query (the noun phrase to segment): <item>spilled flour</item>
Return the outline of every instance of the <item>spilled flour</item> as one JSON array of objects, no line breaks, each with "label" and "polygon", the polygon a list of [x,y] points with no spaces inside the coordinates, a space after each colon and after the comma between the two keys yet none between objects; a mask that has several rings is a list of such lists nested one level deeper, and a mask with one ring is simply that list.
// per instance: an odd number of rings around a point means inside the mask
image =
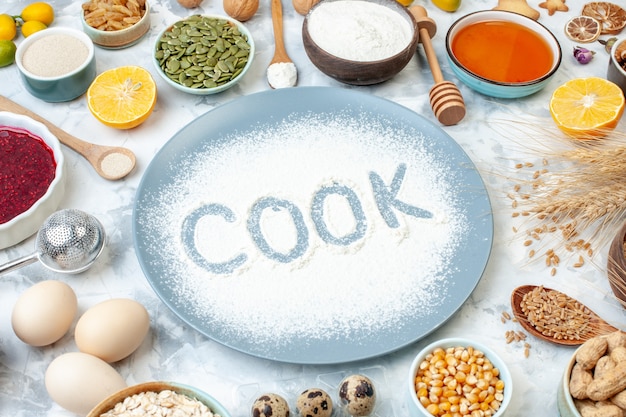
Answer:
[{"label": "spilled flour", "polygon": [[156,258],[152,267],[160,269],[160,283],[174,293],[175,307],[191,310],[203,325],[222,335],[266,345],[268,350],[298,340],[364,339],[381,330],[402,332],[407,323],[430,316],[447,299],[447,285],[442,285],[451,268],[450,261],[467,230],[467,216],[457,202],[458,192],[451,184],[461,181],[451,175],[446,158],[424,148],[421,132],[397,129],[384,120],[361,119],[337,114],[306,115],[233,135],[185,156],[174,181],[144,199],[141,227],[155,237],[146,251]]}]

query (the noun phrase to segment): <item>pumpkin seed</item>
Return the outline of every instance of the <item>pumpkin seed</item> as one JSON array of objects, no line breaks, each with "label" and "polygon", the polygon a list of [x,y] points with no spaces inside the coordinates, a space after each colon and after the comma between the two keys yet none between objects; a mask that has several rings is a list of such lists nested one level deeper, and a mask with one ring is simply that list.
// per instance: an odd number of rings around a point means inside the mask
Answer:
[{"label": "pumpkin seed", "polygon": [[231,81],[241,74],[243,68],[247,64],[251,48],[246,36],[241,33],[238,28],[227,20],[223,19],[194,15],[176,23],[164,33],[157,43],[155,57],[161,68],[172,81],[191,88],[213,88]]}]

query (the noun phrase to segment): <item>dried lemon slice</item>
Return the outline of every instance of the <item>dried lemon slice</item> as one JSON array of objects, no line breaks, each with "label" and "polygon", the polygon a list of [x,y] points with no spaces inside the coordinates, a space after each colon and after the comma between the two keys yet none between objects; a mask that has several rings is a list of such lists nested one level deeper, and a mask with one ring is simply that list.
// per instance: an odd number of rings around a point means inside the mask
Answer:
[{"label": "dried lemon slice", "polygon": [[607,2],[592,2],[585,5],[582,10],[582,15],[594,18],[600,22],[601,26],[601,34],[619,34],[626,25],[626,10],[615,4]]},{"label": "dried lemon slice", "polygon": [[595,18],[587,16],[577,16],[568,21],[565,26],[565,35],[572,40],[583,43],[589,43],[598,39],[601,33],[601,23]]}]

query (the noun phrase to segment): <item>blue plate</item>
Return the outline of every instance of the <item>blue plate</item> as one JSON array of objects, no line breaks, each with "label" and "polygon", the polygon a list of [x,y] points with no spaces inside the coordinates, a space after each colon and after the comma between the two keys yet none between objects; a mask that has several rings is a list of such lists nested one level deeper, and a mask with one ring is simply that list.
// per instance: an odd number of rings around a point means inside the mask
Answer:
[{"label": "blue plate", "polygon": [[[137,256],[150,285],[165,304],[186,323],[213,340],[250,355],[288,363],[319,364],[345,363],[387,354],[421,339],[441,326],[459,310],[479,282],[490,254],[493,236],[493,218],[488,194],[478,171],[463,149],[439,127],[403,106],[372,95],[347,89],[320,87],[300,87],[261,92],[239,98],[206,113],[187,125],[166,143],[147,168],[138,188],[133,215],[133,231]],[[221,305],[240,298],[230,296],[228,285],[205,296],[211,298],[199,308],[196,300],[198,291],[188,291],[180,265],[192,264],[204,284],[221,274],[237,272],[236,279],[244,279],[254,267],[240,268],[246,257],[219,264],[208,262],[194,242],[194,231],[203,215],[227,218],[229,214],[243,218],[242,228],[248,227],[250,242],[255,241],[264,263],[288,264],[303,255],[311,239],[338,246],[346,246],[380,231],[370,232],[356,194],[347,186],[334,185],[320,188],[315,197],[338,193],[349,201],[357,223],[354,232],[338,238],[325,226],[323,217],[315,212],[316,199],[308,195],[291,205],[287,199],[266,199],[267,192],[287,193],[294,182],[296,192],[304,176],[293,175],[291,182],[258,192],[261,196],[252,208],[229,213],[228,204],[207,204],[210,200],[226,202],[237,193],[251,192],[245,181],[259,178],[230,178],[228,185],[217,170],[237,168],[269,156],[273,162],[284,158],[303,159],[306,176],[319,174],[322,182],[332,174],[308,166],[308,157],[315,161],[310,145],[306,138],[273,133],[300,120],[321,120],[321,126],[334,124],[336,116],[349,125],[385,129],[380,137],[391,142],[357,140],[341,138],[344,124],[339,124],[336,150],[331,145],[322,151],[339,163],[325,169],[346,163],[365,147],[373,157],[364,164],[378,165],[384,160],[398,166],[396,173],[372,177],[373,167],[357,167],[368,175],[381,216],[375,221],[393,223],[385,215],[376,192],[393,193],[395,180],[414,168],[407,161],[413,161],[418,153],[438,162],[438,170],[446,174],[436,178],[452,191],[450,199],[463,218],[462,227],[437,285],[441,294],[433,293],[418,302],[433,305],[426,315],[409,310],[399,323],[374,325],[368,329],[342,332],[332,329],[326,335],[312,336],[304,328],[294,330],[287,339],[269,336],[262,341],[244,327],[234,329],[227,316],[205,310],[213,302]],[[278,211],[276,204],[293,215],[298,241],[289,253],[273,249],[258,230],[260,213],[269,206]],[[401,277],[392,269],[380,279],[425,281],[422,265],[413,267]],[[184,200],[191,201],[189,212],[180,213],[184,221],[164,221],[161,213]],[[184,179],[195,172],[206,184],[206,190],[185,190]],[[363,267],[362,251],[357,257],[343,256],[343,268]],[[402,239],[424,239],[428,246],[435,239],[428,232],[420,234],[408,234]],[[316,293],[301,292],[302,303],[316,303]],[[304,203],[311,204],[312,228],[307,209],[301,217],[295,216]],[[394,205],[417,218],[429,213]],[[314,262],[319,261],[319,244],[310,255]],[[202,155],[206,165],[189,163]],[[238,160],[241,149],[247,149],[247,159]],[[393,262],[394,269],[399,259],[381,259],[380,262]],[[339,292],[336,288],[324,288],[328,295]],[[244,308],[233,301],[233,313]],[[358,306],[360,299],[342,298]],[[422,197],[426,207],[434,196]],[[307,275],[307,264],[296,273]],[[366,211],[377,205],[371,202],[364,206]],[[385,248],[386,257],[397,252]],[[403,151],[389,154],[389,147]],[[264,176],[265,167],[257,175]],[[401,301],[405,294],[396,294]]]}]

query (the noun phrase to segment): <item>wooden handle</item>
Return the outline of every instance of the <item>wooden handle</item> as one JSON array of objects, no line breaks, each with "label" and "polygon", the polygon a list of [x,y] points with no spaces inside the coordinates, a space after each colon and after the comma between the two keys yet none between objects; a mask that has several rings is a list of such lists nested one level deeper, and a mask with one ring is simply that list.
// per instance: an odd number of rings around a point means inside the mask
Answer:
[{"label": "wooden handle", "polygon": [[286,52],[283,36],[283,16],[281,0],[271,0],[271,7],[272,19],[275,42],[275,53],[271,63],[292,62]]},{"label": "wooden handle", "polygon": [[439,122],[447,126],[456,124],[465,117],[466,110],[463,98],[459,89],[455,84],[444,79],[439,63],[432,44],[431,39],[436,34],[436,24],[432,19],[428,17],[426,9],[421,6],[415,5],[409,8],[417,23],[419,32],[419,41],[423,46],[435,85],[431,89],[429,95],[432,109]]},{"label": "wooden handle", "polygon": [[[129,174],[134,168],[136,163],[136,158],[133,152],[127,148],[98,145],[84,141],[73,136],[42,117],[24,107],[1,95],[0,96],[0,110],[6,111],[27,116],[43,124],[63,144],[69,147],[84,157],[94,168],[99,175],[108,180],[117,180],[122,178]],[[125,155],[128,159],[128,165],[117,171],[113,171],[103,168],[102,162],[109,154],[118,154]]]},{"label": "wooden handle", "polygon": [[54,135],[59,139],[59,141],[82,155],[92,154],[94,145],[83,141],[73,136],[37,114],[24,107],[1,95],[0,96],[0,110],[8,111],[10,112],[27,116],[45,125],[50,131]]}]

